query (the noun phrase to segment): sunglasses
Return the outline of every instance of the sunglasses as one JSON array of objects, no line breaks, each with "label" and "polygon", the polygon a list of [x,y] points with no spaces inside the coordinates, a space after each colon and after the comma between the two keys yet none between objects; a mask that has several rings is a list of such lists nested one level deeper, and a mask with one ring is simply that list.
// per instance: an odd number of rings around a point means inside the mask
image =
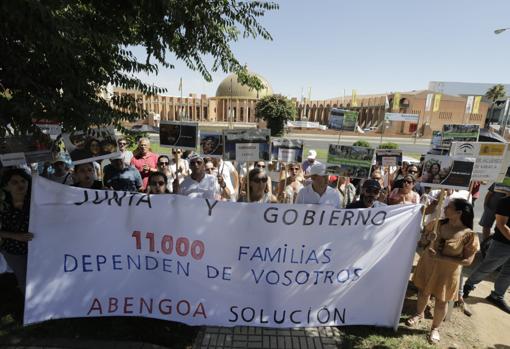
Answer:
[{"label": "sunglasses", "polygon": [[214,170],[214,168],[206,168],[205,171],[209,172],[213,172]]},{"label": "sunglasses", "polygon": [[268,178],[267,177],[263,177],[263,178],[258,177],[253,179],[252,178],[252,182],[259,183],[267,183]]},{"label": "sunglasses", "polygon": [[413,181],[406,180],[407,181],[403,181],[405,182],[403,183],[412,184],[415,182]]},{"label": "sunglasses", "polygon": [[260,168],[264,168],[267,166],[263,165],[257,165],[255,167]]},{"label": "sunglasses", "polygon": [[194,160],[196,161],[192,161],[188,164],[191,166],[199,166],[203,164],[204,162],[200,160]]},{"label": "sunglasses", "polygon": [[165,162],[167,161],[163,162],[158,162],[158,165],[165,165],[165,166],[169,165],[169,162]]},{"label": "sunglasses", "polygon": [[180,151],[176,151],[178,152],[174,151],[173,150],[172,154],[180,154],[183,152]]},{"label": "sunglasses", "polygon": [[295,171],[299,171],[299,167],[291,167],[290,170]]},{"label": "sunglasses", "polygon": [[163,181],[151,181],[150,184],[152,186],[164,186],[165,184],[165,182]]},{"label": "sunglasses", "polygon": [[120,142],[117,144],[122,145],[127,145],[127,143],[125,142]]}]

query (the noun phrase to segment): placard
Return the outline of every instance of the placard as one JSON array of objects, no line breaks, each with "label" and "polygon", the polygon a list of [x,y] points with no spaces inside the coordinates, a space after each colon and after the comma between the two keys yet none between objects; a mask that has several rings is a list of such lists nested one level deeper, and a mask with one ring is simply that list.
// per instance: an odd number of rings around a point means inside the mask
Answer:
[{"label": "placard", "polygon": [[223,157],[223,137],[222,133],[218,132],[209,132],[199,131],[200,143],[200,152],[203,156],[216,157]]},{"label": "placard", "polygon": [[63,134],[63,140],[66,148],[70,155],[71,159],[75,165],[94,161],[98,161],[109,158],[110,158],[122,155],[118,149],[117,139],[115,133],[115,129],[112,127],[101,127],[97,128],[91,128],[86,131],[79,131]]},{"label": "placard", "polygon": [[259,152],[259,144],[257,143],[236,143],[236,160],[241,162],[252,161],[257,161],[260,159]]},{"label": "placard", "polygon": [[471,125],[457,124],[444,124],[442,132],[442,147],[449,148],[452,141],[471,142],[477,142],[478,140],[480,129],[480,125],[475,124]]},{"label": "placard", "polygon": [[[51,149],[52,149],[53,142],[49,135],[47,135],[41,132],[36,135],[33,134],[20,136],[9,136],[0,138],[0,154],[20,153],[24,153],[24,158],[26,163],[31,163],[51,161],[52,157]],[[13,163],[14,159],[17,158],[21,161],[21,157],[18,155],[14,155],[9,162]]]},{"label": "placard", "polygon": [[26,155],[22,152],[18,153],[16,153],[0,154],[0,161],[3,167],[25,165],[27,164],[25,156]]},{"label": "placard", "polygon": [[197,146],[198,134],[198,123],[184,122],[165,121],[161,121],[160,126],[160,145],[164,147],[178,148],[185,149],[196,150]]},{"label": "placard", "polygon": [[401,166],[402,164],[402,150],[396,149],[377,149],[376,152],[376,165],[384,167],[397,166]]},{"label": "placard", "polygon": [[502,143],[484,142],[453,142],[450,151],[450,155],[454,156],[475,157],[475,162],[471,180],[474,181],[484,181],[493,182],[497,180],[498,176],[501,171],[507,145]]},{"label": "placard", "polygon": [[304,145],[302,140],[296,140],[290,139],[283,138],[279,139],[272,139],[272,152],[271,161],[280,161],[288,163],[291,162],[295,162],[302,163],[303,147]]},{"label": "placard", "polygon": [[333,173],[343,177],[358,178],[368,178],[374,154],[374,149],[372,148],[361,147],[330,144],[329,147],[327,160],[328,164],[327,169],[328,173]]},{"label": "placard", "polygon": [[[420,233],[421,205],[399,205],[367,209],[341,210],[325,205],[294,205],[239,203],[206,200],[178,195],[155,195],[84,189],[67,186],[36,176],[33,181],[29,231],[36,237],[29,243],[24,324],[67,318],[87,318],[113,316],[153,318],[196,326],[253,326],[275,328],[362,325],[371,325],[397,328],[399,321],[417,241]],[[374,298],[374,289],[382,290]]]},{"label": "placard", "polygon": [[[261,160],[266,161],[270,160],[271,149],[270,130],[268,129],[239,129],[235,130],[223,130],[224,140],[224,160],[229,161],[237,160],[238,161],[257,161]],[[239,154],[243,158],[238,160],[238,148],[237,144],[250,144],[239,149],[247,156]],[[254,148],[253,144],[257,144],[258,152],[258,157],[253,152]]]},{"label": "placard", "polygon": [[459,157],[454,157],[443,155],[431,155],[429,154],[425,156],[421,182],[422,186],[427,187],[443,189],[468,189],[470,184],[472,174],[474,166],[475,160],[474,158]]},{"label": "placard", "polygon": [[417,114],[396,113],[385,113],[384,119],[388,121],[394,121],[413,122],[417,122],[419,119],[419,115]]},{"label": "placard", "polygon": [[350,131],[352,132],[356,130],[357,121],[358,117],[358,113],[354,111],[350,111],[341,109],[333,108],[330,113],[328,124],[329,129],[336,129],[346,131]]},{"label": "placard", "polygon": [[56,123],[37,123],[36,126],[40,129],[42,133],[49,135],[51,139],[55,140],[62,132],[62,127],[60,124]]}]

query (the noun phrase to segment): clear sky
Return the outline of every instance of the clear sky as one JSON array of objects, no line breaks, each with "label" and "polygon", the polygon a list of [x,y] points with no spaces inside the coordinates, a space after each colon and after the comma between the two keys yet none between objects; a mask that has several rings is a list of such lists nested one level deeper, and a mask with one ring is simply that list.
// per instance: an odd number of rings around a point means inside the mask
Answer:
[{"label": "clear sky", "polygon": [[[274,41],[266,41],[261,38],[245,40],[233,44],[233,49],[240,62],[248,64],[249,69],[264,76],[272,85],[274,92],[299,98],[303,88],[306,96],[310,86],[312,99],[337,97],[356,89],[361,94],[380,93],[426,89],[429,81],[450,81],[500,83],[510,83],[510,30],[499,35],[492,33],[496,29],[510,26],[510,0],[429,0],[425,1],[409,0],[282,0],[278,11],[268,12],[261,22],[271,33]],[[222,72],[213,73],[213,83],[207,83],[199,73],[191,71],[181,62],[172,62],[176,66],[174,70],[162,69],[158,76],[142,76],[143,80],[167,88],[169,95],[178,95],[179,78],[183,77],[183,92],[185,96],[191,93],[214,95],[217,86],[227,74]],[[144,51],[138,48],[134,52],[140,58],[144,57]]]}]

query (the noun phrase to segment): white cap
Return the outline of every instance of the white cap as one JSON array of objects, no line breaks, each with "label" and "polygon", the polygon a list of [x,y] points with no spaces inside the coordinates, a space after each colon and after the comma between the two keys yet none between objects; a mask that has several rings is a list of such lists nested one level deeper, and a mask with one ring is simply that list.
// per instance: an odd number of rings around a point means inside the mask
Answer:
[{"label": "white cap", "polygon": [[312,149],[308,151],[307,159],[308,157],[308,159],[312,159],[315,160],[317,155],[317,152],[314,150]]},{"label": "white cap", "polygon": [[321,163],[314,163],[310,168],[310,175],[313,175],[326,176],[326,165]]}]

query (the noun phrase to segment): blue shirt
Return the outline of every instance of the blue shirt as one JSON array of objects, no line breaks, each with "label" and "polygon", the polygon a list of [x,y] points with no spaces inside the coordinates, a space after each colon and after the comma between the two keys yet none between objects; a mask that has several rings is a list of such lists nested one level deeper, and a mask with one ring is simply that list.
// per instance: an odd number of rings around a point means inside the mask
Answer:
[{"label": "blue shirt", "polygon": [[126,166],[121,171],[117,170],[112,164],[108,164],[110,165],[105,166],[103,180],[106,187],[111,187],[115,190],[120,191],[137,192],[140,187],[142,187],[143,182],[140,174],[134,167],[130,166]]}]

